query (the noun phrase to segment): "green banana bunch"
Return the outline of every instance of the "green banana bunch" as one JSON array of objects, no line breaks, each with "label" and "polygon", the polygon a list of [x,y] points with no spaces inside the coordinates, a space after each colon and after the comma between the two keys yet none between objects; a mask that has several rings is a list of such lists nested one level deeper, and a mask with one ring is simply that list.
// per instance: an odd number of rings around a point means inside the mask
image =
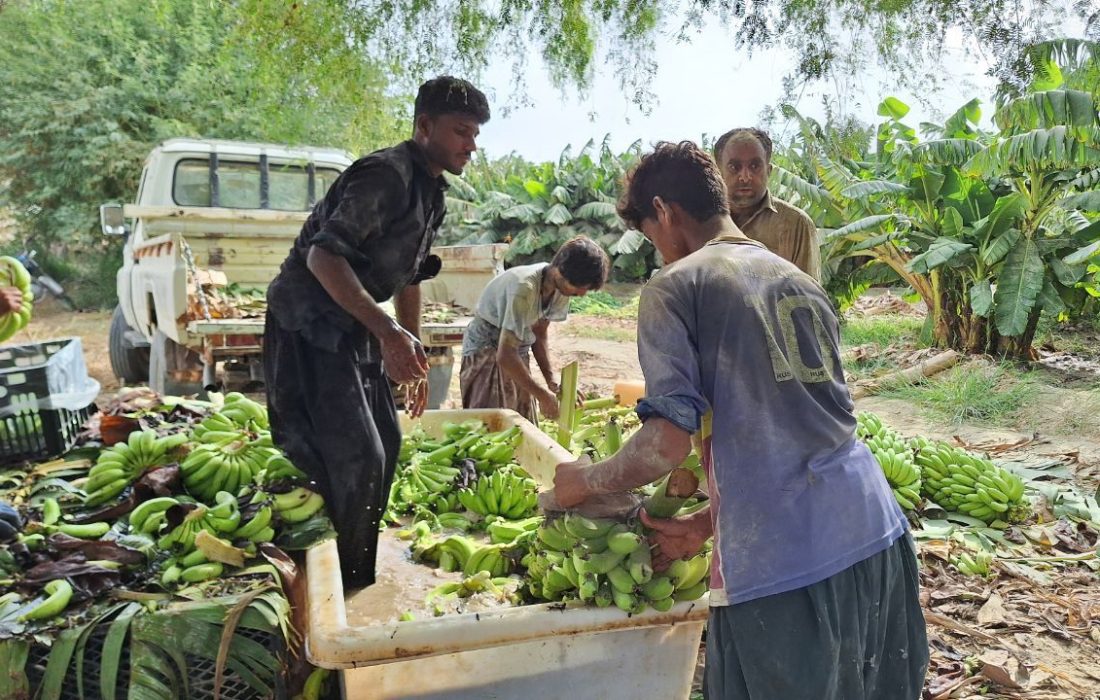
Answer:
[{"label": "green banana bunch", "polygon": [[192,549],[185,554],[172,557],[165,561],[161,574],[160,582],[163,587],[168,588],[184,583],[191,584],[198,583],[220,577],[224,572],[224,565],[220,562],[210,561],[202,550]]},{"label": "green banana bunch", "polygon": [[988,524],[1018,522],[1027,518],[1031,507],[1024,497],[1025,485],[1020,478],[996,466],[992,462],[945,443],[935,442],[921,450],[916,459],[924,474],[922,492],[942,507],[982,520]]},{"label": "green banana bunch", "polygon": [[421,502],[429,499],[435,494],[445,494],[453,489],[453,482],[460,473],[459,469],[451,466],[449,460],[445,462],[428,460],[427,458],[420,459],[414,458],[403,474],[403,478],[417,494],[412,502]]},{"label": "green banana bunch", "polygon": [[6,313],[0,318],[0,342],[5,341],[27,325],[31,317],[33,306],[34,296],[31,290],[31,276],[24,266],[15,257],[3,256],[0,260],[0,286],[17,288],[23,293],[19,308]]},{"label": "green banana bunch", "polygon": [[269,454],[263,469],[258,476],[259,483],[265,485],[279,481],[301,481],[309,477],[299,469],[284,455],[280,453]]},{"label": "green banana bunch", "polygon": [[286,493],[272,495],[271,501],[274,514],[281,522],[291,524],[303,522],[314,516],[324,505],[324,500],[321,495],[307,488],[299,486]]},{"label": "green banana bunch", "polygon": [[872,452],[881,467],[896,500],[905,511],[915,510],[921,502],[921,471],[914,459],[911,443],[906,441],[896,432],[883,424],[880,418],[869,412],[861,412],[857,417],[857,434]]},{"label": "green banana bunch", "polygon": [[281,454],[273,448],[259,446],[248,440],[244,433],[227,431],[207,431],[202,438],[205,442],[201,442],[181,463],[181,474],[185,489],[193,496],[201,501],[209,503],[217,492],[224,491],[235,493],[243,486],[254,482],[265,469],[269,460]]},{"label": "green banana bunch", "polygon": [[177,434],[159,438],[154,430],[133,431],[125,442],[121,442],[102,451],[90,470],[84,488],[86,494],[85,505],[90,507],[100,505],[116,497],[141,476],[147,469],[169,463],[176,458],[176,451],[187,442],[187,435]]},{"label": "green banana bunch", "polygon": [[537,509],[538,491],[536,482],[528,476],[522,475],[511,469],[497,469],[489,475],[482,475],[473,487],[459,490],[458,497],[461,504],[468,510],[483,516],[497,515],[511,519],[521,519],[529,516]]},{"label": "green banana bunch", "polygon": [[966,551],[962,552],[958,557],[952,559],[951,563],[962,573],[969,575],[983,577],[989,577],[992,573],[992,567],[993,555],[985,550],[972,553]]},{"label": "green banana bunch", "polygon": [[425,597],[425,604],[432,606],[436,616],[444,614],[443,603],[457,600],[480,594],[490,594],[500,602],[511,602],[519,605],[523,600],[517,595],[518,583],[517,579],[503,576],[493,576],[490,572],[483,570],[466,577],[461,581],[449,582],[433,588]]},{"label": "green banana bunch", "polygon": [[504,553],[504,545],[489,544],[477,547],[469,556],[462,568],[463,573],[467,576],[471,576],[479,572],[487,572],[493,577],[502,577],[507,575],[511,572],[512,562]]},{"label": "green banana bunch", "polygon": [[256,507],[247,521],[243,520],[232,534],[234,540],[246,540],[256,544],[273,540],[276,535],[273,524],[275,512],[274,508],[270,501],[263,497],[257,492],[253,497],[249,504]]},{"label": "green banana bunch", "polygon": [[154,537],[158,535],[166,522],[167,511],[172,507],[180,503],[175,497],[159,497],[144,501],[130,512],[129,521],[131,531],[143,533]]},{"label": "green banana bunch", "polygon": [[[239,505],[235,496],[227,492],[219,492],[216,496],[216,506],[197,505],[188,512],[181,523],[161,536],[157,543],[160,549],[181,552],[190,552],[194,547],[195,539],[200,531],[206,531],[209,535],[218,536],[222,534],[232,535],[237,530],[240,520]],[[146,519],[142,524],[148,528],[149,524]]]},{"label": "green banana bunch", "polygon": [[539,527],[533,549],[520,560],[526,568],[528,589],[532,596],[547,600],[578,600],[601,607],[616,606],[632,615],[651,607],[658,611],[668,611],[677,601],[697,599],[708,590],[709,552],[703,552],[689,559],[673,562],[668,571],[658,574],[653,571],[650,548],[640,524],[633,527],[610,520],[588,518],[574,514],[565,514]]},{"label": "green banana bunch", "polygon": [[518,521],[511,521],[500,518],[495,518],[487,524],[486,530],[492,543],[512,546],[525,545],[533,541],[537,534],[537,530],[544,520],[543,516],[537,515]]},{"label": "green banana bunch", "polygon": [[[269,426],[267,412],[265,407],[238,392],[230,392],[224,395],[222,408],[210,416],[197,426],[195,432],[195,438],[201,438],[204,430],[215,429],[207,423],[212,418],[219,416],[223,419],[228,419],[235,427],[249,430],[255,432],[268,430]],[[219,420],[215,422],[224,426],[224,421]]]},{"label": "green banana bunch", "polygon": [[436,522],[440,528],[467,531],[471,529],[474,524],[464,514],[455,512],[447,511],[434,516]]}]

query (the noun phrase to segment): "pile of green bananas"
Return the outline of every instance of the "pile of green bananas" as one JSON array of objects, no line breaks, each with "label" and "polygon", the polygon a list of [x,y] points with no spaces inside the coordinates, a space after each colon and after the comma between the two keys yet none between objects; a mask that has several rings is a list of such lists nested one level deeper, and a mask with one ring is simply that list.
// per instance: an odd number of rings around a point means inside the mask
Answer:
[{"label": "pile of green bananas", "polygon": [[915,510],[921,501],[921,471],[914,460],[911,447],[898,433],[883,424],[879,417],[869,412],[861,412],[857,417],[857,434],[869,448],[879,463],[898,503],[905,510]]},{"label": "pile of green bananas", "polygon": [[614,605],[627,612],[638,613],[648,606],[662,612],[669,610],[676,602],[697,599],[707,591],[710,557],[704,552],[690,559],[674,562],[667,572],[657,574],[653,571],[649,546],[640,531],[611,520],[591,519],[574,514],[566,514],[538,528],[538,540],[542,546],[533,550],[520,562],[527,567],[528,588],[534,597],[552,601],[575,599],[601,607]]},{"label": "pile of green bananas", "polygon": [[518,467],[497,469],[490,475],[481,475],[472,488],[464,488],[458,491],[458,499],[467,510],[482,516],[501,516],[511,519],[519,519],[528,517],[536,511],[538,500],[538,487],[534,480],[520,471]]},{"label": "pile of green bananas", "polygon": [[[209,416],[196,426],[192,434],[196,444],[181,464],[183,483],[189,494],[208,503],[218,491],[236,492],[240,487],[253,482],[271,465],[293,476],[302,475],[272,444],[270,434],[265,431],[256,433],[221,412]],[[258,404],[245,399],[248,403],[258,411],[263,411]],[[242,408],[238,408],[239,413],[246,413]]]},{"label": "pile of green bananas", "polygon": [[[218,577],[223,573],[225,564],[242,566],[246,550],[254,554],[254,545],[273,540],[276,533],[274,526],[276,518],[293,518],[295,523],[305,520],[321,508],[324,499],[307,489],[300,488],[287,493],[272,496],[258,491],[251,494],[244,509],[237,498],[227,492],[219,492],[215,498],[217,505],[210,507],[198,505],[187,514],[181,524],[159,537],[158,546],[173,553],[163,564],[161,582],[165,587],[181,583],[196,583]],[[131,528],[151,535],[158,534],[163,523],[163,514],[179,501],[169,498],[148,500],[130,513]],[[241,543],[246,549],[235,547],[233,542]],[[244,512],[251,514],[244,518]]]},{"label": "pile of green bananas", "polygon": [[460,503],[455,492],[456,488],[468,486],[479,473],[489,473],[512,462],[516,448],[522,438],[521,429],[517,426],[495,433],[488,433],[485,425],[481,421],[474,420],[461,423],[443,423],[443,440],[432,439],[421,429],[415,429],[404,437],[398,460],[397,473],[391,487],[386,519],[396,523],[401,514],[424,509],[438,514],[460,510]]},{"label": "pile of green bananas", "polygon": [[[221,491],[216,494],[216,505],[210,507],[200,504],[195,504],[186,515],[181,523],[161,536],[158,541],[158,545],[162,550],[190,551],[194,546],[195,537],[202,530],[214,535],[234,533],[240,524],[240,510],[237,498],[229,492]],[[146,527],[151,527],[148,522],[161,504],[157,504],[149,515],[139,516],[136,525],[133,510],[130,517],[130,526],[144,532]],[[168,504],[166,510],[174,504]]]},{"label": "pile of green bananas", "polygon": [[1022,480],[991,462],[958,448],[939,442],[930,444],[918,453],[917,460],[923,472],[923,493],[942,507],[971,516],[990,524],[1000,521],[1006,523],[1023,521],[1030,513],[1030,507],[1024,496],[1025,486]]},{"label": "pile of green bananas", "polygon": [[980,550],[972,554],[968,551],[961,552],[958,557],[952,558],[951,562],[956,568],[961,573],[974,576],[987,577],[991,575],[992,569],[993,555],[986,551]]},{"label": "pile of green bananas", "polygon": [[[626,437],[640,426],[640,421],[633,407],[619,406],[616,398],[595,398],[584,401],[574,415],[574,428],[571,434],[570,452],[578,456],[586,455],[595,460],[605,459],[618,451]],[[554,420],[543,420],[538,424],[541,430],[557,441],[559,433],[558,422]]]},{"label": "pile of green bananas", "polygon": [[177,458],[176,451],[188,441],[186,434],[176,434],[159,438],[154,430],[131,432],[127,441],[119,443],[102,451],[89,473],[84,489],[86,494],[85,505],[94,506],[102,504],[116,497],[141,476],[147,469],[166,464]]}]

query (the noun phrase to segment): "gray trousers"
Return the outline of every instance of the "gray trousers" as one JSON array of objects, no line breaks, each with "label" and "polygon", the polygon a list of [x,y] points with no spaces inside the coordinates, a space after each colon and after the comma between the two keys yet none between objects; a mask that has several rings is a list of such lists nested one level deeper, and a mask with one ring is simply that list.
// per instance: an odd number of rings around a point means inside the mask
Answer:
[{"label": "gray trousers", "polygon": [[919,602],[917,562],[912,537],[907,533],[887,549],[825,580],[803,588],[734,605],[712,608],[708,625],[703,695],[709,700],[917,700],[921,695],[929,657],[924,618]]}]

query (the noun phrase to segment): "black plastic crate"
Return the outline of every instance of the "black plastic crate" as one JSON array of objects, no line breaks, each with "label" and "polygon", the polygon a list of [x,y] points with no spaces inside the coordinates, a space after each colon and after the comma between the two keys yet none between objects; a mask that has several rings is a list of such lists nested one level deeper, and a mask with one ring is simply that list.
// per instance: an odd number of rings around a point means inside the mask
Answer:
[{"label": "black plastic crate", "polygon": [[73,337],[37,343],[0,347],[0,409],[14,408],[15,412],[0,419],[0,463],[10,463],[58,456],[72,447],[84,423],[96,409],[93,403],[77,411],[63,408],[38,409],[37,402],[49,397],[58,386],[69,386],[88,379],[82,356],[77,363],[63,362],[64,356],[58,354],[75,342]]}]

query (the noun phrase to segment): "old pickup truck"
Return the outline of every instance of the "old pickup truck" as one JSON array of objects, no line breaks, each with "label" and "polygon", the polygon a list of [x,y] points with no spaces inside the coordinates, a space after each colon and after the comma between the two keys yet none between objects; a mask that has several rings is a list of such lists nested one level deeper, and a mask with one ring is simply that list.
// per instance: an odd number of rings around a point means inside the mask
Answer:
[{"label": "old pickup truck", "polygon": [[[218,388],[257,388],[263,377],[261,355],[264,314],[263,291],[273,278],[312,207],[353,158],[349,153],[335,149],[198,139],[171,139],[155,147],[146,159],[135,203],[101,205],[101,221],[104,234],[125,236],[122,265],[117,276],[118,304],[111,321],[109,351],[114,374],[125,384],[148,382],[150,387],[163,394],[190,394]],[[431,363],[429,407],[436,408],[444,401],[453,369],[454,347],[460,345],[469,320],[462,308],[472,308],[485,284],[503,269],[504,244],[434,248],[445,263],[440,277],[422,286],[426,309],[420,332]]]}]

